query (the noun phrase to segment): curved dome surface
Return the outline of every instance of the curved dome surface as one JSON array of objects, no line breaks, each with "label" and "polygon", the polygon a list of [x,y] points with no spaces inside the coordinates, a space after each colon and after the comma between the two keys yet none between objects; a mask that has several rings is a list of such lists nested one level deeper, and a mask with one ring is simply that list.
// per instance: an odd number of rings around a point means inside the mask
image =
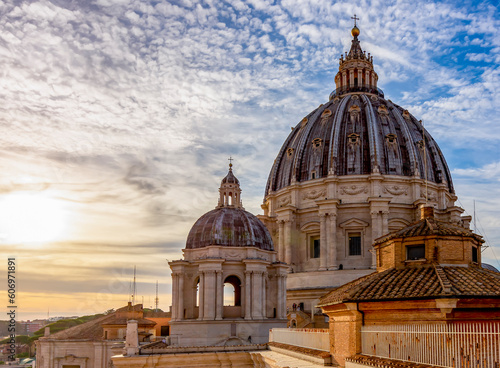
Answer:
[{"label": "curved dome surface", "polygon": [[186,244],[186,249],[194,249],[206,247],[212,245],[238,247],[255,247],[264,250],[273,250],[273,243],[269,232],[265,226],[257,217],[241,208],[229,207],[219,207],[200,217],[193,226],[189,233]]},{"label": "curved dome surface", "polygon": [[437,183],[446,183],[449,191],[453,193],[452,179],[444,157],[434,140],[426,130],[424,145],[422,124],[405,109],[381,97],[382,93],[365,93],[361,92],[336,95],[335,90],[332,99],[309,114],[295,127],[284,143],[272,167],[266,189],[266,195],[297,182],[302,182],[319,178],[324,178],[331,174],[339,176],[348,175],[369,175],[373,173],[379,173],[383,175],[416,176]]}]

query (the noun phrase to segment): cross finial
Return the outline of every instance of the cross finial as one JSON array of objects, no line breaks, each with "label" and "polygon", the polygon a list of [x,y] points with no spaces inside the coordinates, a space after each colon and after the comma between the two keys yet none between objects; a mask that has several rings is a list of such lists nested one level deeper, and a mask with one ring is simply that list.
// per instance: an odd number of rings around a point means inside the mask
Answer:
[{"label": "cross finial", "polygon": [[360,19],[356,17],[356,14],[353,15],[355,16],[350,18],[354,20],[354,27],[356,27],[356,21]]},{"label": "cross finial", "polygon": [[232,161],[235,159],[232,159],[231,155],[228,159],[229,162],[230,160],[229,168],[231,169],[233,165],[232,166]]}]

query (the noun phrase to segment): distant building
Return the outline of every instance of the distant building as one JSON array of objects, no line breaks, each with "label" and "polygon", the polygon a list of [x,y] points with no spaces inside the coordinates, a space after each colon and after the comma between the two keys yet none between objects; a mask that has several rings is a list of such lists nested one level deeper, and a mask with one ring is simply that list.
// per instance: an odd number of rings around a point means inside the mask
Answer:
[{"label": "distant building", "polygon": [[134,305],[130,303],[126,306],[118,309],[113,313],[65,330],[40,338],[36,343],[37,354],[36,352],[37,368],[61,368],[65,367],[92,368],[108,368],[113,355],[122,354],[126,333],[127,321],[132,319],[138,321],[138,333],[142,342],[152,341],[161,336],[162,331],[168,333],[168,326],[170,319],[170,313],[144,311],[141,304]]}]

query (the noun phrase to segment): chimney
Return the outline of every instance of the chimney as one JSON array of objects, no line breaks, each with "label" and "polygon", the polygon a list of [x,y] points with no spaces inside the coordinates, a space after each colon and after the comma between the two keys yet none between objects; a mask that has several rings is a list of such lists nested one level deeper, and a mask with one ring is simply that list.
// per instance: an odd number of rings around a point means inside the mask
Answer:
[{"label": "chimney", "polygon": [[45,327],[44,332],[44,337],[48,337],[50,334],[50,327]]},{"label": "chimney", "polygon": [[421,219],[432,218],[434,218],[434,207],[430,205],[422,205],[420,209],[421,211]]},{"label": "chimney", "polygon": [[125,346],[125,353],[127,356],[136,355],[139,353],[138,326],[138,320],[128,320],[127,323],[126,337]]}]

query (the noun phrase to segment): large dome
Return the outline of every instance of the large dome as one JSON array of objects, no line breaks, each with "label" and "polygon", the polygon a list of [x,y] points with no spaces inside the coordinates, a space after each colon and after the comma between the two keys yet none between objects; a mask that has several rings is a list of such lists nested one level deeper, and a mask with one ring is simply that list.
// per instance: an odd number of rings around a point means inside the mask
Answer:
[{"label": "large dome", "polygon": [[330,96],[329,102],[320,106],[310,113],[295,126],[283,145],[273,165],[267,184],[266,195],[295,183],[326,177],[330,175],[342,176],[349,175],[369,175],[375,173],[408,177],[416,176],[438,184],[446,182],[449,192],[453,193],[451,176],[444,158],[437,144],[427,131],[425,131],[425,143],[422,137],[423,125],[405,109],[384,98],[383,92],[377,88],[378,77],[373,68],[373,58],[362,51],[358,38],[359,28],[353,38],[350,53],[341,56],[339,70],[335,78],[337,88]]},{"label": "large dome", "polygon": [[273,244],[269,232],[262,222],[255,216],[241,208],[233,207],[219,207],[205,214],[197,220],[191,229],[186,242],[186,249],[194,249],[206,247],[212,245],[238,247],[254,247],[265,250],[273,250]]},{"label": "large dome", "polygon": [[446,182],[450,192],[453,192],[452,179],[444,157],[435,141],[426,130],[425,139],[427,162],[424,158],[424,145],[422,139],[422,124],[404,109],[379,95],[360,92],[336,96],[306,116],[293,130],[286,140],[277,157],[268,180],[266,196],[272,191],[276,191],[293,183],[326,177],[330,173],[336,175],[367,175],[378,171],[381,175],[419,176],[425,179],[425,168],[427,165],[427,180],[437,183]]}]

